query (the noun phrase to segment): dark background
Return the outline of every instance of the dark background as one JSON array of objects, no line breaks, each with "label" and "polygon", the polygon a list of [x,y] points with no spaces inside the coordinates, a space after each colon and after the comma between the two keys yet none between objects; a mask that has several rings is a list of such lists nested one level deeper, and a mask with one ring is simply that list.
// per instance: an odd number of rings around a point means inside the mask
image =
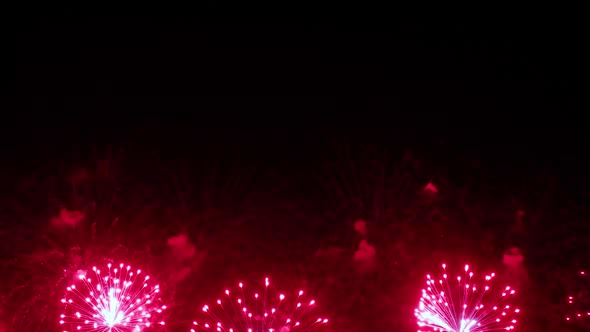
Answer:
[{"label": "dark background", "polygon": [[[17,40],[16,92],[5,106],[14,119],[4,120],[2,171],[2,253],[4,277],[0,317],[9,331],[53,331],[60,286],[69,277],[60,270],[76,270],[103,258],[122,257],[155,270],[168,291],[170,331],[184,330],[202,304],[218,294],[224,283],[271,273],[290,288],[303,284],[317,294],[336,331],[414,330],[413,311],[425,273],[432,272],[442,260],[504,271],[501,254],[512,245],[522,249],[527,280],[521,288],[522,331],[563,330],[563,300],[575,271],[588,263],[588,138],[578,105],[580,50],[575,23],[534,22],[482,24],[418,21],[379,26],[297,25],[209,25],[201,29],[144,16],[96,17],[78,20],[66,10],[61,16],[43,18],[19,32]],[[359,240],[351,225],[360,217],[368,222],[368,240],[376,249],[376,267],[360,271],[351,258]],[[176,261],[166,239],[184,232],[199,254],[187,261]],[[86,219],[74,227],[57,227],[48,221],[63,207],[85,213]],[[525,211],[523,230],[513,228],[519,211]],[[430,181],[440,192],[429,196],[423,189]]]}]

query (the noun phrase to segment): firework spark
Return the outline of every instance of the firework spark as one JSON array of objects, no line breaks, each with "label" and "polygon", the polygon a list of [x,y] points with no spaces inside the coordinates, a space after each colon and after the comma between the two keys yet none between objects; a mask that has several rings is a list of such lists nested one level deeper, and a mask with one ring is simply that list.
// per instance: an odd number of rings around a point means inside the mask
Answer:
[{"label": "firework spark", "polygon": [[158,284],[151,286],[149,277],[140,270],[132,270],[129,265],[122,264],[115,266],[109,263],[106,270],[102,271],[96,267],[92,268],[94,276],[88,276],[86,272],[78,273],[77,284],[70,285],[61,301],[65,307],[59,321],[64,332],[82,331],[91,332],[120,332],[143,331],[157,323],[164,326],[165,322],[161,320],[155,323],[154,315],[161,313],[167,306],[159,304],[159,295],[160,289]]},{"label": "firework spark", "polygon": [[443,272],[441,279],[435,280],[430,275],[426,276],[426,288],[422,290],[422,295],[418,307],[414,312],[418,320],[419,332],[437,331],[444,332],[473,332],[506,331],[514,330],[517,322],[516,317],[521,310],[509,303],[516,291],[509,286],[501,288],[493,288],[494,273],[485,276],[480,280],[475,278],[475,274],[469,270],[469,266],[465,265],[463,275],[454,278],[448,275],[446,269],[446,264],[442,264]]},{"label": "firework spark", "polygon": [[315,300],[306,298],[303,290],[292,294],[276,292],[269,288],[269,278],[265,278],[264,288],[260,293],[246,290],[244,283],[240,282],[235,290],[226,290],[222,299],[218,299],[213,306],[204,305],[201,311],[202,318],[193,322],[190,332],[208,331],[213,332],[278,332],[299,331],[304,332],[313,330],[328,323],[328,319],[311,314],[315,305]]},{"label": "firework spark", "polygon": [[565,318],[567,322],[581,324],[579,325],[590,326],[590,280],[586,271],[578,271],[576,280],[572,282],[572,289],[567,297],[567,312]]}]

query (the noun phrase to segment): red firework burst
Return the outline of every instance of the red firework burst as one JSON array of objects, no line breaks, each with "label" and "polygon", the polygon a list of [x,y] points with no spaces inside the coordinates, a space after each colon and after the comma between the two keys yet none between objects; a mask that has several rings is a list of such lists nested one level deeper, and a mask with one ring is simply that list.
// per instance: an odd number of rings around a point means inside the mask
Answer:
[{"label": "red firework burst", "polygon": [[503,287],[493,286],[495,274],[482,275],[482,278],[476,278],[475,274],[469,270],[469,266],[465,265],[463,275],[454,277],[447,275],[446,264],[442,264],[443,273],[440,279],[436,280],[427,275],[426,288],[422,290],[422,295],[418,307],[414,312],[418,320],[419,332],[435,331],[448,332],[472,332],[507,331],[514,330],[517,322],[516,316],[519,314],[520,310],[510,302],[516,291],[509,286]]},{"label": "red firework burst", "polygon": [[579,271],[577,274],[576,279],[572,282],[570,290],[566,300],[567,307],[567,311],[565,318],[567,322],[590,327],[590,280],[586,271]]},{"label": "red firework burst", "polygon": [[152,286],[150,278],[139,270],[132,270],[129,265],[121,264],[116,267],[109,263],[106,270],[102,271],[96,267],[92,268],[93,276],[88,276],[88,272],[82,272],[78,274],[76,283],[68,287],[64,296],[61,301],[64,306],[64,311],[60,316],[59,322],[65,332],[81,331],[90,332],[121,332],[142,331],[156,324],[165,325],[163,320],[156,321],[154,316],[166,309],[166,305],[162,305],[159,297],[160,289],[158,284]]},{"label": "red firework burst", "polygon": [[265,286],[261,292],[247,290],[243,282],[239,282],[235,290],[225,289],[225,295],[222,299],[218,299],[214,305],[204,305],[202,309],[202,317],[194,322],[190,332],[266,332],[311,331],[328,323],[328,319],[312,314],[316,303],[314,299],[306,298],[304,290],[289,294],[275,291],[269,288],[269,278],[265,278]]}]

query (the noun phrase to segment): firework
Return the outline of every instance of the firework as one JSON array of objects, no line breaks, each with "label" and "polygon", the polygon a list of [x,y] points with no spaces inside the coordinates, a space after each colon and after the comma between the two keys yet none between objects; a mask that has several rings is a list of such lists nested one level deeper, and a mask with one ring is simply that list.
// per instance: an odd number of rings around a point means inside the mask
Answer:
[{"label": "firework", "polygon": [[435,331],[446,332],[473,332],[506,331],[515,330],[518,315],[520,310],[510,303],[516,291],[509,286],[495,288],[494,283],[495,273],[484,275],[480,278],[470,271],[469,266],[465,265],[462,275],[454,277],[448,274],[446,270],[446,264],[442,264],[443,273],[440,279],[436,280],[429,275],[426,276],[426,288],[422,290],[422,295],[415,313],[418,320],[419,332]]},{"label": "firework", "polygon": [[315,300],[306,297],[303,290],[291,294],[273,291],[270,287],[269,278],[265,278],[264,289],[260,292],[247,289],[243,282],[239,282],[235,290],[226,289],[223,297],[217,300],[215,304],[202,306],[201,318],[193,322],[190,332],[278,332],[299,331],[304,332],[311,331],[328,323],[328,319],[312,314],[315,306]]},{"label": "firework", "polygon": [[156,324],[165,325],[164,321],[155,319],[158,314],[165,310],[166,306],[161,304],[159,296],[160,291],[159,284],[152,285],[150,277],[146,275],[140,270],[133,270],[130,266],[123,264],[115,266],[109,263],[106,270],[101,270],[95,267],[91,268],[93,272],[79,272],[77,276],[77,282],[69,287],[61,301],[64,306],[64,311],[61,315],[59,321],[63,332],[83,331],[88,332],[121,332],[142,331]]},{"label": "firework", "polygon": [[577,274],[577,278],[571,284],[571,289],[566,299],[567,311],[565,318],[567,322],[590,327],[590,280],[586,271],[579,271]]}]

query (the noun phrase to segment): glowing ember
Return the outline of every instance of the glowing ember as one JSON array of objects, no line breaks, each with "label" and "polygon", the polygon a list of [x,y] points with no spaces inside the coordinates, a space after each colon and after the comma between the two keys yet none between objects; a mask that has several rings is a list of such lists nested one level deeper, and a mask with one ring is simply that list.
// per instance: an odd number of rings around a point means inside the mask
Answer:
[{"label": "glowing ember", "polygon": [[219,332],[266,332],[311,331],[328,323],[328,319],[324,317],[319,317],[311,314],[316,304],[314,300],[306,298],[305,293],[301,290],[293,294],[276,292],[269,288],[269,278],[265,278],[265,288],[260,292],[246,290],[244,283],[240,282],[234,290],[226,290],[222,299],[218,299],[213,305],[203,305],[201,312],[201,318],[193,322],[190,332],[204,331]]},{"label": "glowing ember", "polygon": [[577,274],[576,279],[571,282],[571,290],[566,300],[567,308],[567,312],[565,318],[568,323],[578,324],[583,326],[590,327],[590,280],[588,277],[588,273],[584,271],[579,271]]},{"label": "glowing ember", "polygon": [[59,320],[64,332],[82,331],[99,332],[120,332],[143,331],[154,324],[165,325],[164,321],[155,321],[153,316],[165,310],[167,306],[159,304],[159,285],[151,286],[149,276],[143,274],[141,270],[132,270],[130,266],[122,264],[115,267],[109,263],[106,270],[102,271],[93,266],[93,276],[89,276],[85,273],[79,273],[77,283],[68,287],[65,295],[61,301],[65,306],[64,311]]},{"label": "glowing ember", "polygon": [[418,320],[419,332],[435,331],[446,332],[470,332],[509,331],[514,330],[517,322],[516,316],[521,311],[510,302],[516,291],[509,286],[496,288],[493,284],[495,276],[494,272],[479,279],[475,277],[475,273],[470,271],[468,265],[464,266],[464,275],[453,277],[447,274],[446,264],[442,264],[443,273],[440,279],[436,280],[427,275],[426,288],[422,290],[422,295],[418,307],[414,312]]}]

